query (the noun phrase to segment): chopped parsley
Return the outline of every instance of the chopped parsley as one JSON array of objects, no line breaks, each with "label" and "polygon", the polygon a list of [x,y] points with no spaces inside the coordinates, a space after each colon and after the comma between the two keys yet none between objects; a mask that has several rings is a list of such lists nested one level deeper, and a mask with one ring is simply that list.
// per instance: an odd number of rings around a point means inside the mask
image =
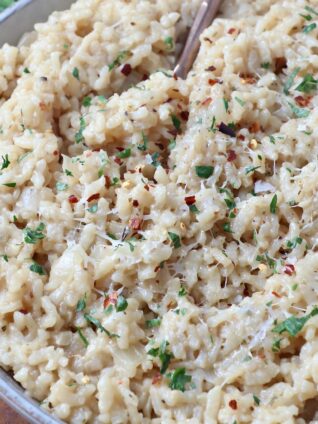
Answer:
[{"label": "chopped parsley", "polygon": [[256,170],[262,167],[260,166],[249,166],[245,168],[245,174],[248,175],[249,173],[253,173]]},{"label": "chopped parsley", "polygon": [[23,71],[24,73],[29,74],[30,74],[30,71],[26,66]]},{"label": "chopped parsley", "polygon": [[131,155],[131,148],[126,148],[126,149],[117,153],[116,156],[121,159],[129,158]]},{"label": "chopped parsley", "polygon": [[253,398],[256,405],[259,406],[260,404],[260,399],[255,395],[253,395]]},{"label": "chopped parsley", "polygon": [[286,331],[287,332],[288,332],[290,336],[295,336],[302,330],[304,326],[310,318],[315,316],[318,315],[318,308],[314,307],[312,311],[307,315],[300,317],[291,316],[273,328],[275,329],[271,330],[275,333],[281,334]]},{"label": "chopped parsley", "polygon": [[273,144],[275,144],[275,140],[274,136],[270,135],[269,138],[270,142]]},{"label": "chopped parsley", "polygon": [[158,318],[151,319],[146,321],[146,327],[149,328],[155,328],[160,326],[161,322],[161,318],[158,317]]},{"label": "chopped parsley", "polygon": [[40,240],[45,238],[45,236],[43,233],[43,229],[44,231],[45,227],[44,223],[40,223],[36,229],[34,230],[30,229],[32,228],[27,227],[23,230],[24,236],[24,242],[30,244],[35,244]]},{"label": "chopped parsley", "polygon": [[243,107],[245,105],[245,101],[244,101],[238,97],[235,97],[235,100]]},{"label": "chopped parsley", "polygon": [[315,80],[311,74],[306,74],[303,79],[303,80],[296,88],[296,90],[302,92],[306,93],[310,93],[312,90],[316,90],[317,88],[318,80]]},{"label": "chopped parsley", "polygon": [[80,80],[79,73],[79,69],[76,67],[74,67],[72,73],[73,77],[77,79],[78,80]]},{"label": "chopped parsley", "polygon": [[57,192],[58,191],[64,191],[68,189],[69,187],[69,185],[65,183],[61,182],[57,182],[56,185]]},{"label": "chopped parsley", "polygon": [[154,357],[159,357],[159,358],[161,362],[160,374],[164,374],[168,368],[169,365],[172,358],[173,358],[173,354],[172,353],[168,351],[168,347],[169,343],[167,341],[163,341],[160,345],[160,347],[158,348],[153,348],[148,351],[147,354]]},{"label": "chopped parsley", "polygon": [[73,176],[72,172],[67,169],[65,169],[65,174],[68,176],[72,176],[73,178]]},{"label": "chopped parsley", "polygon": [[8,168],[8,167],[10,164],[10,163],[9,159],[8,154],[4,154],[6,155],[2,156],[2,161],[1,170]]},{"label": "chopped parsley", "polygon": [[84,107],[88,107],[91,106],[92,98],[88,96],[87,96],[83,98],[82,104]]},{"label": "chopped parsley", "polygon": [[96,204],[98,203],[94,204],[86,210],[89,212],[92,213],[96,213],[98,209],[98,204]]},{"label": "chopped parsley", "polygon": [[277,205],[277,195],[275,194],[272,199],[270,205],[270,211],[273,215],[274,214],[276,213]]},{"label": "chopped parsley", "polygon": [[168,50],[173,50],[174,48],[174,42],[172,37],[170,36],[169,36],[165,38],[164,41],[165,45],[167,46]]},{"label": "chopped parsley", "polygon": [[177,234],[172,232],[168,232],[169,237],[171,240],[173,244],[174,248],[179,248],[181,247],[181,243],[180,236]]},{"label": "chopped parsley", "polygon": [[226,112],[228,112],[229,107],[229,103],[227,99],[223,98],[224,107]]},{"label": "chopped parsley", "polygon": [[83,334],[80,328],[77,327],[76,330],[79,336],[85,347],[88,347],[89,343],[87,339]]},{"label": "chopped parsley", "polygon": [[119,52],[118,56],[115,58],[113,62],[109,65],[108,66],[109,71],[111,71],[116,68],[118,68],[127,57],[129,53],[127,50],[126,50]]},{"label": "chopped parsley", "polygon": [[1,257],[5,260],[3,261],[8,262],[8,257],[5,253],[4,255],[1,255]]},{"label": "chopped parsley", "polygon": [[86,309],[87,303],[87,295],[85,294],[83,298],[82,298],[77,302],[76,311],[77,312],[81,312]]},{"label": "chopped parsley", "polygon": [[231,226],[232,225],[228,222],[227,222],[223,224],[222,227],[224,231],[228,233],[232,233]]},{"label": "chopped parsley", "polygon": [[36,273],[42,276],[45,275],[46,275],[46,273],[43,267],[36,262],[34,262],[29,268],[31,271]]},{"label": "chopped parsley", "polygon": [[124,296],[120,295],[119,294],[116,304],[116,311],[118,312],[122,312],[126,310],[128,306],[128,303]]},{"label": "chopped parsley", "polygon": [[201,165],[199,166],[195,166],[195,170],[196,174],[199,178],[206,179],[213,175],[214,169],[214,167],[212,166],[205,166]]},{"label": "chopped parsley", "polygon": [[209,129],[210,132],[215,133],[217,131],[216,124],[216,120],[215,116],[213,116],[211,125]]},{"label": "chopped parsley", "polygon": [[189,205],[189,208],[190,212],[194,213],[195,214],[199,213],[200,212],[196,205],[194,203],[193,205]]},{"label": "chopped parsley", "polygon": [[161,155],[157,152],[156,152],[152,154],[151,157],[152,160],[151,165],[157,168],[160,165],[160,161],[158,160],[160,156]]},{"label": "chopped parsley", "polygon": [[171,117],[172,122],[175,129],[179,132],[181,128],[181,122],[178,117],[174,114],[172,114]]},{"label": "chopped parsley", "polygon": [[315,28],[316,30],[317,25],[316,23],[312,23],[308,25],[307,25],[304,27],[302,32],[306,34],[307,34],[314,30]]},{"label": "chopped parsley", "polygon": [[296,116],[298,118],[305,118],[309,116],[310,112],[310,110],[302,108],[300,108],[293,104],[289,102],[288,103],[292,111]]},{"label": "chopped parsley", "polygon": [[95,318],[91,315],[85,312],[84,317],[86,321],[102,331],[102,332],[106,333],[109,337],[113,338],[114,337],[120,337],[116,334],[111,333],[106,329],[105,329],[99,320]]},{"label": "chopped parsley", "polygon": [[143,131],[142,132],[142,144],[137,145],[137,149],[141,151],[146,151],[148,147],[149,140],[147,136],[145,135]]},{"label": "chopped parsley", "polygon": [[183,297],[187,295],[187,291],[186,289],[182,284],[178,292],[178,294],[179,297]]},{"label": "chopped parsley", "polygon": [[288,249],[292,249],[296,248],[296,247],[298,244],[301,245],[303,240],[301,237],[297,237],[295,238],[287,241],[287,247]]},{"label": "chopped parsley", "polygon": [[279,352],[281,347],[280,344],[282,340],[283,339],[278,339],[274,341],[272,345],[272,351],[275,353]]},{"label": "chopped parsley", "polygon": [[186,374],[186,370],[182,367],[183,368],[178,368],[173,371],[173,372],[168,374],[167,376],[169,379],[169,385],[170,389],[174,390],[178,390],[184,392],[186,389],[186,385],[192,381],[192,377],[191,376]]},{"label": "chopped parsley", "polygon": [[287,79],[284,85],[284,94],[288,95],[289,93],[289,91],[292,86],[294,82],[295,78],[299,72],[300,71],[300,67],[297,67],[290,75]]},{"label": "chopped parsley", "polygon": [[16,183],[14,182],[11,182],[2,184],[4,186],[13,188],[16,187]]},{"label": "chopped parsley", "polygon": [[80,117],[80,127],[78,131],[75,135],[75,142],[78,144],[83,141],[84,141],[83,131],[84,131],[86,127],[86,123],[84,117]]},{"label": "chopped parsley", "polygon": [[261,64],[261,68],[265,69],[269,69],[271,64],[269,63],[271,62],[265,62]]}]

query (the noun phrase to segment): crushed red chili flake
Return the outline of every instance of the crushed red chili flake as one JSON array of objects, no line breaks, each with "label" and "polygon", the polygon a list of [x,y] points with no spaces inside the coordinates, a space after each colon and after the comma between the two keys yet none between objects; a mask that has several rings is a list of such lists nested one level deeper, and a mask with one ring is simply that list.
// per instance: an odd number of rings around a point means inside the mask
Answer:
[{"label": "crushed red chili flake", "polygon": [[124,151],[125,149],[122,147],[120,146],[115,148],[120,152]]},{"label": "crushed red chili flake", "polygon": [[196,201],[196,199],[195,195],[191,195],[193,196],[188,196],[184,198],[185,201],[188,206],[189,206],[193,205]]},{"label": "crushed red chili flake", "polygon": [[139,205],[139,204],[138,200],[133,200],[133,202],[132,202],[134,207],[138,207]]},{"label": "crushed red chili flake", "polygon": [[25,309],[20,309],[19,312],[25,315],[29,312]]},{"label": "crushed red chili flake", "polygon": [[284,273],[288,274],[286,275],[291,275],[295,272],[295,268],[294,265],[290,264],[285,264]]},{"label": "crushed red chili flake", "polygon": [[87,199],[87,202],[90,202],[94,200],[98,200],[100,197],[100,193],[96,193],[92,195]]},{"label": "crushed red chili flake", "polygon": [[277,57],[275,60],[275,73],[277,74],[281,73],[283,69],[287,67],[287,61],[285,57]]},{"label": "crushed red chili flake", "polygon": [[71,204],[73,204],[78,203],[79,199],[74,195],[70,195],[68,199]]},{"label": "crushed red chili flake", "polygon": [[201,104],[204,106],[208,106],[212,101],[212,99],[213,98],[209,97],[207,98],[203,101],[202,102]]},{"label": "crushed red chili flake", "polygon": [[114,158],[114,162],[118,164],[118,165],[122,165],[122,163],[123,163],[119,157],[115,156]]},{"label": "crushed red chili flake", "polygon": [[227,161],[230,162],[234,161],[237,157],[237,156],[235,152],[236,151],[230,150],[227,153]]},{"label": "crushed red chili flake", "polygon": [[275,297],[280,298],[282,298],[282,296],[278,293],[276,291],[272,291],[272,293]]},{"label": "crushed red chili flake", "polygon": [[153,378],[152,380],[152,384],[155,384],[153,385],[157,384],[162,381],[162,375],[160,373],[156,373]]},{"label": "crushed red chili flake", "polygon": [[230,408],[234,409],[232,410],[237,410],[237,401],[234,399],[233,399],[229,401],[229,404]]},{"label": "crushed red chili flake", "polygon": [[228,34],[232,34],[236,32],[236,28],[231,28],[228,30]]},{"label": "crushed red chili flake", "polygon": [[149,185],[145,184],[147,185],[144,186],[145,190],[149,191]]},{"label": "crushed red chili flake", "polygon": [[240,141],[244,141],[245,140],[245,136],[243,134],[239,134],[237,137]]},{"label": "crushed red chili flake", "polygon": [[148,74],[144,74],[141,81],[146,81],[149,77],[149,75]]},{"label": "crushed red chili flake", "polygon": [[245,283],[244,287],[243,294],[245,297],[250,297],[249,289],[247,285]]},{"label": "crushed red chili flake", "polygon": [[141,228],[143,221],[142,219],[135,217],[133,218],[131,218],[129,222],[129,227],[134,230],[136,231],[141,229]]},{"label": "crushed red chili flake", "polygon": [[205,69],[205,71],[209,71],[212,72],[216,70],[216,68],[212,65],[210,66],[209,67]]},{"label": "crushed red chili flake", "polygon": [[249,127],[249,131],[252,133],[256,133],[261,130],[259,129],[261,128],[259,122],[255,122]]},{"label": "crushed red chili flake", "polygon": [[185,121],[188,121],[189,117],[189,112],[187,111],[182,111],[180,114],[181,119]]},{"label": "crushed red chili flake", "polygon": [[109,295],[106,296],[104,300],[103,305],[104,309],[105,309],[110,305],[116,305],[118,298],[118,293],[116,292],[114,292]]},{"label": "crushed red chili flake", "polygon": [[217,79],[209,79],[208,81],[209,85],[213,86],[219,82],[219,80]]},{"label": "crushed red chili flake", "polygon": [[295,99],[296,102],[299,106],[304,107],[308,106],[312,98],[311,96],[306,98],[305,98],[301,96],[297,96]]},{"label": "crushed red chili flake", "polygon": [[109,176],[105,176],[105,185],[107,189],[109,189],[111,185],[111,180]]},{"label": "crushed red chili flake", "polygon": [[121,73],[126,76],[130,75],[131,71],[132,73],[132,68],[130,64],[128,64],[128,63],[124,65],[121,70]]},{"label": "crushed red chili flake", "polygon": [[53,153],[54,156],[55,154],[55,156],[59,155],[59,151],[57,150],[56,149]]}]

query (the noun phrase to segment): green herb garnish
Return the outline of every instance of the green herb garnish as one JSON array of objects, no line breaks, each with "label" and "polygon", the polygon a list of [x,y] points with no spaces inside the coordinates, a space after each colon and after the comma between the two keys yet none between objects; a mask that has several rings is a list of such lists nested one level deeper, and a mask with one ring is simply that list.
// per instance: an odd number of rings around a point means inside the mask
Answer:
[{"label": "green herb garnish", "polygon": [[309,319],[317,315],[318,315],[318,308],[314,307],[312,311],[309,314],[299,318],[299,317],[292,316],[287,319],[276,326],[272,331],[276,333],[281,334],[286,331],[287,332],[288,332],[290,336],[296,336],[303,328]]},{"label": "green herb garnish", "polygon": [[142,139],[143,143],[138,145],[137,144],[137,149],[141,151],[146,151],[148,147],[149,140],[147,136],[145,135],[143,131],[142,132]]},{"label": "green herb garnish", "polygon": [[116,304],[116,311],[118,312],[122,312],[126,310],[128,306],[128,303],[124,296],[120,295],[119,294]]},{"label": "green herb garnish", "polygon": [[13,188],[16,187],[16,183],[14,182],[11,182],[2,184],[4,186]]},{"label": "green herb garnish", "polygon": [[45,228],[45,227],[44,223],[40,223],[36,229],[34,230],[30,229],[32,228],[27,227],[23,230],[24,238],[24,242],[30,244],[35,244],[40,240],[45,238],[45,234],[44,236],[43,231]]},{"label": "green herb garnish", "polygon": [[91,106],[92,98],[88,96],[87,96],[83,98],[82,104],[84,107],[88,107]]},{"label": "green herb garnish", "polygon": [[10,163],[9,159],[8,154],[4,154],[6,155],[2,156],[2,161],[3,161],[1,166],[1,170],[8,168],[8,167],[10,164]]},{"label": "green herb garnish", "polygon": [[116,156],[121,159],[129,158],[131,155],[131,148],[126,148],[126,149],[117,153]]},{"label": "green herb garnish", "polygon": [[186,372],[185,368],[178,368],[173,371],[173,372],[168,374],[167,376],[169,379],[169,385],[170,389],[174,390],[178,390],[184,392],[186,389],[186,385],[192,381],[192,377],[191,376],[186,374]]},{"label": "green herb garnish", "polygon": [[77,302],[76,311],[77,312],[81,312],[86,309],[87,303],[87,295],[85,294],[83,298],[82,298]]},{"label": "green herb garnish", "polygon": [[77,67],[74,67],[72,73],[73,77],[77,79],[77,80],[81,79],[79,77],[79,71]]},{"label": "green herb garnish", "polygon": [[199,166],[195,166],[195,169],[196,175],[200,178],[206,179],[213,175],[214,169],[214,167],[212,166],[205,166],[201,165]]},{"label": "green herb garnish", "polygon": [[171,118],[173,125],[177,131],[178,132],[180,131],[181,127],[181,122],[177,117],[177,116],[173,114],[172,113]]},{"label": "green herb garnish", "polygon": [[174,46],[174,42],[172,37],[170,36],[169,36],[165,38],[164,41],[165,45],[167,46],[168,50],[173,50]]},{"label": "green herb garnish", "polygon": [[124,59],[126,59],[129,53],[129,51],[125,50],[120,52],[119,52],[118,56],[115,59],[109,66],[108,64],[109,71],[111,71],[116,68],[120,66],[122,63]]},{"label": "green herb garnish", "polygon": [[168,232],[169,237],[171,240],[174,246],[174,248],[179,248],[181,247],[181,243],[180,236],[177,234],[172,232]]},{"label": "green herb garnish", "polygon": [[287,79],[284,85],[284,90],[283,90],[286,95],[290,94],[289,93],[289,91],[292,86],[294,82],[295,77],[296,77],[300,70],[300,67],[297,67],[290,75]]},{"label": "green herb garnish", "polygon": [[161,318],[158,317],[158,318],[151,319],[146,321],[146,327],[149,328],[155,328],[160,326],[161,322]]},{"label": "green herb garnish", "polygon": [[87,339],[83,334],[80,328],[77,327],[76,330],[81,340],[86,348],[88,347],[89,343]]},{"label": "green herb garnish", "polygon": [[314,30],[317,26],[317,24],[316,23],[312,23],[304,27],[302,32],[306,34],[307,34]]},{"label": "green herb garnish", "polygon": [[115,337],[120,337],[116,334],[111,333],[106,329],[103,326],[100,321],[89,314],[85,313],[84,316],[84,317],[88,323],[95,325],[94,326],[99,329],[103,332],[107,334],[107,335],[112,338]]},{"label": "green herb garnish", "polygon": [[45,275],[46,275],[46,273],[43,267],[37,263],[35,262],[28,268],[32,271],[42,276]]},{"label": "green herb garnish", "polygon": [[83,131],[84,131],[86,127],[86,123],[84,118],[82,117],[80,117],[80,126],[79,130],[75,135],[75,141],[77,144],[83,141],[84,141]]},{"label": "green herb garnish", "polygon": [[270,211],[273,215],[274,214],[276,213],[277,205],[277,195],[275,194],[272,199],[270,205]]},{"label": "green herb garnish", "polygon": [[56,185],[57,192],[58,191],[64,191],[68,189],[69,187],[69,185],[65,183],[61,182],[57,182]]},{"label": "green herb garnish", "polygon": [[296,88],[296,90],[302,92],[306,93],[310,93],[312,90],[316,90],[317,88],[318,80],[315,80],[311,74],[306,74],[303,79],[303,80]]}]

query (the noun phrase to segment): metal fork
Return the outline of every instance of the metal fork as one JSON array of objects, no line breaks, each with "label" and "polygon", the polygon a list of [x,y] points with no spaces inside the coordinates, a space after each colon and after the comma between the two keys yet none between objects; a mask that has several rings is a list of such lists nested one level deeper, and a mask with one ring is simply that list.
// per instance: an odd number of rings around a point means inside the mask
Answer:
[{"label": "metal fork", "polygon": [[174,70],[174,74],[178,77],[185,79],[187,75],[193,64],[198,52],[200,44],[199,38],[201,34],[211,23],[215,17],[219,9],[222,0],[203,0],[191,29],[183,50],[177,63]]}]

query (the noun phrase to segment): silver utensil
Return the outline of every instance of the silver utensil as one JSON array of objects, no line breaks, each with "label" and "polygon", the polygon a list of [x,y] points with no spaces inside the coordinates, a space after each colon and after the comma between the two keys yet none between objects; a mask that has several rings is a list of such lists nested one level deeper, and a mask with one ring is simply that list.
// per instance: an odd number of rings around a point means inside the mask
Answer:
[{"label": "silver utensil", "polygon": [[174,74],[178,77],[185,79],[187,75],[193,64],[198,52],[200,44],[199,38],[201,34],[211,23],[215,17],[219,9],[222,0],[203,0],[194,22],[191,29],[183,50],[181,55],[176,65],[174,70]]}]

